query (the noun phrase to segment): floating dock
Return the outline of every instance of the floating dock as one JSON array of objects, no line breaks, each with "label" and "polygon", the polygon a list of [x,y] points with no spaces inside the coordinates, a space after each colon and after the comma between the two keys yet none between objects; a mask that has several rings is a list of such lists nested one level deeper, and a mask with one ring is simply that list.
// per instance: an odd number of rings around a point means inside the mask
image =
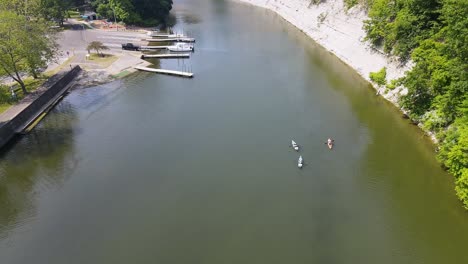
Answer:
[{"label": "floating dock", "polygon": [[187,72],[175,71],[171,70],[157,69],[139,66],[135,66],[134,68],[138,70],[144,71],[157,73],[169,75],[184,77],[188,78],[192,78],[194,75],[193,73]]},{"label": "floating dock", "polygon": [[187,37],[183,34],[172,34],[156,33],[152,33],[149,35],[147,36],[154,37],[169,38],[173,38],[177,37],[182,38]]},{"label": "floating dock", "polygon": [[152,42],[195,42],[195,39],[193,38],[147,38],[149,39],[144,39],[145,41]]},{"label": "floating dock", "polygon": [[188,53],[184,53],[182,54],[143,54],[141,55],[141,59],[150,58],[170,59],[173,58],[189,58],[190,56],[190,54]]},{"label": "floating dock", "polygon": [[142,46],[141,45],[140,50],[149,50],[162,49],[166,49],[171,46]]}]

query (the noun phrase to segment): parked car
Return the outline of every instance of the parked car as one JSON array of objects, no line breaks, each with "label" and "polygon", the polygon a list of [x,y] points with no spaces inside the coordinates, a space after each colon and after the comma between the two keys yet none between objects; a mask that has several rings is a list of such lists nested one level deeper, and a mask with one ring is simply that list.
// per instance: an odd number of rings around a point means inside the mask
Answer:
[{"label": "parked car", "polygon": [[128,50],[139,51],[141,47],[137,45],[135,45],[132,43],[125,43],[127,44],[122,44],[122,49],[124,50]]}]

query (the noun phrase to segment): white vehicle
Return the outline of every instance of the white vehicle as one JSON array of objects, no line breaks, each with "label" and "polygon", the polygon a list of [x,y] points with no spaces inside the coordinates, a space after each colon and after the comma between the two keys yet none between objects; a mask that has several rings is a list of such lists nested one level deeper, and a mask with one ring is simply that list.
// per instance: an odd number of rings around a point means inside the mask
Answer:
[{"label": "white vehicle", "polygon": [[299,149],[298,145],[297,144],[293,139],[291,142],[291,146],[292,146],[294,150],[298,151]]},{"label": "white vehicle", "polygon": [[166,48],[170,51],[177,52],[185,52],[194,51],[194,46],[186,43],[177,43],[173,46],[170,46]]},{"label": "white vehicle", "polygon": [[302,168],[303,164],[303,159],[301,155],[298,160],[298,167],[301,168]]}]

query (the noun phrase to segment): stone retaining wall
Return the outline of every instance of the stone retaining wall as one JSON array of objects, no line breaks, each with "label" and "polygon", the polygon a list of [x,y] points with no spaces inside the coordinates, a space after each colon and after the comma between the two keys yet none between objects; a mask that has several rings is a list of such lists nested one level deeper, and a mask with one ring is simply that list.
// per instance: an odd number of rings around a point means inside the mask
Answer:
[{"label": "stone retaining wall", "polygon": [[37,98],[27,106],[24,110],[19,113],[5,124],[0,127],[0,149],[17,134],[17,131],[29,123],[29,122],[37,117],[53,103],[55,98],[68,90],[70,84],[76,76],[80,73],[81,69],[79,66],[75,66],[73,69],[64,75]]}]

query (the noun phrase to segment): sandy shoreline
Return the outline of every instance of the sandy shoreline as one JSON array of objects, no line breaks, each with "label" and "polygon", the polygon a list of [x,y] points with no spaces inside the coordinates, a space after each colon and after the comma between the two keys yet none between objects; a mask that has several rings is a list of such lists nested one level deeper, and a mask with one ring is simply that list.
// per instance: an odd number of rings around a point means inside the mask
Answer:
[{"label": "sandy shoreline", "polygon": [[[369,73],[378,71],[384,67],[387,67],[387,82],[402,77],[406,71],[411,68],[407,65],[401,65],[396,58],[387,56],[374,48],[368,43],[363,41],[366,35],[363,29],[363,21],[368,18],[364,10],[358,7],[354,7],[345,12],[343,0],[327,0],[326,2],[318,4],[311,4],[311,0],[234,0],[244,3],[250,4],[268,9],[276,13],[302,31],[316,42],[335,55],[351,67],[366,80],[370,81],[369,77]],[[404,88],[400,87],[386,93],[384,87],[379,87],[373,85],[383,97],[398,107],[398,95],[406,92]]]},{"label": "sandy shoreline", "polygon": [[150,65],[150,63],[135,57],[136,56],[125,54],[121,54],[116,61],[106,68],[98,69],[88,69],[82,66],[83,70],[80,74],[76,79],[76,83],[75,87],[84,88],[108,83],[120,78],[124,77],[132,73],[138,71],[133,67],[138,66],[145,66]]}]

